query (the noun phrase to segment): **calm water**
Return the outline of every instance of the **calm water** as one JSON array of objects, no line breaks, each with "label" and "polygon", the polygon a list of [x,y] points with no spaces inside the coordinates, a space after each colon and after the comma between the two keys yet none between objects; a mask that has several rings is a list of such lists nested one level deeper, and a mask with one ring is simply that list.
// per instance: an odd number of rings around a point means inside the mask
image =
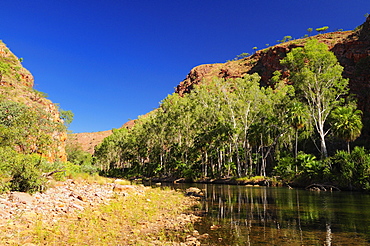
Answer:
[{"label": "calm water", "polygon": [[362,193],[340,192],[319,192],[273,187],[255,187],[220,185],[213,185],[191,184],[194,186],[205,190],[206,199],[203,203],[203,208],[206,212],[206,216],[202,222],[196,225],[196,229],[202,234],[207,233],[211,236],[202,243],[209,245],[338,245],[370,245],[370,195]]}]

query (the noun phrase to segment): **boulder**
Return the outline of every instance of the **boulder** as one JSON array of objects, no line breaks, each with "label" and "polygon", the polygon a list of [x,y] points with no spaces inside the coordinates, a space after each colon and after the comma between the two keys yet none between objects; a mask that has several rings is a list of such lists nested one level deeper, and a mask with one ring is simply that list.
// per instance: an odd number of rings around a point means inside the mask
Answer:
[{"label": "boulder", "polygon": [[191,187],[187,189],[186,188],[186,192],[185,195],[188,196],[200,197],[204,197],[204,194],[202,190],[196,187]]},{"label": "boulder", "polygon": [[35,198],[31,195],[27,193],[21,192],[11,192],[10,197],[9,197],[11,201],[13,201],[20,202],[26,204],[30,204],[36,202],[36,198]]}]

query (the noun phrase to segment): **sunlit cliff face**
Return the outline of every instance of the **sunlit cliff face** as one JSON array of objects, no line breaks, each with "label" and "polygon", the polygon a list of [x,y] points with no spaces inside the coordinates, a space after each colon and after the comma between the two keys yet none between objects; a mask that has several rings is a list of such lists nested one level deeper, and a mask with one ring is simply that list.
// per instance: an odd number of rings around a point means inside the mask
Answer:
[{"label": "sunlit cliff face", "polygon": [[288,76],[284,67],[280,64],[280,60],[285,57],[290,50],[296,47],[303,47],[307,39],[314,38],[326,44],[329,48],[336,56],[341,66],[344,66],[343,77],[349,78],[350,92],[357,96],[359,109],[365,112],[370,112],[370,98],[367,94],[370,88],[370,19],[369,16],[365,23],[357,29],[359,30],[328,33],[321,34],[311,37],[293,40],[263,49],[248,57],[241,59],[218,64],[207,64],[198,66],[192,69],[183,81],[176,87],[175,91],[181,95],[188,93],[192,90],[195,84],[204,83],[211,80],[215,77],[224,78],[239,78],[247,74],[258,73],[261,77],[261,85],[268,85],[274,71],[278,70],[282,72],[283,78]]}]

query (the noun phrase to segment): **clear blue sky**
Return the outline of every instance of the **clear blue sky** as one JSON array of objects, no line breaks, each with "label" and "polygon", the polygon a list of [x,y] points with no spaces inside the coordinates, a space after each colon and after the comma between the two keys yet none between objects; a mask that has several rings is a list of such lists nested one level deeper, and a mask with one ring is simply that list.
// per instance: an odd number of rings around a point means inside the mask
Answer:
[{"label": "clear blue sky", "polygon": [[35,88],[48,94],[53,103],[59,103],[64,110],[72,110],[75,116],[70,128],[73,132],[91,132],[118,128],[128,121],[146,113],[159,106],[159,102],[174,91],[174,87],[185,78],[191,68],[201,64],[224,62],[244,52],[253,53],[252,47],[265,48],[265,44],[275,45],[276,41],[287,35],[297,38],[307,34],[307,28],[316,28],[329,25],[329,32],[338,29],[351,30],[365,21],[364,15],[370,12],[370,0],[267,0],[263,1],[241,0],[199,0],[195,1],[155,0],[3,0],[0,7],[0,39],[19,57],[25,58],[23,64],[35,76]]}]

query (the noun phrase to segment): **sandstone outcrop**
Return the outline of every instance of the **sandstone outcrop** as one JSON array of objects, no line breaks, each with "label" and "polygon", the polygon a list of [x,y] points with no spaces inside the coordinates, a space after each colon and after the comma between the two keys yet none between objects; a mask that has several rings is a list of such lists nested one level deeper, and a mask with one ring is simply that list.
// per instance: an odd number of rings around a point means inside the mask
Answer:
[{"label": "sandstone outcrop", "polygon": [[198,66],[192,69],[183,81],[176,87],[175,92],[181,95],[188,93],[193,89],[196,84],[209,81],[215,77],[222,78],[236,78],[244,76],[246,74],[258,73],[261,77],[261,85],[268,85],[274,71],[278,70],[283,72],[283,77],[288,75],[284,73],[284,69],[280,62],[291,49],[304,46],[307,39],[311,38],[315,38],[329,46],[329,48],[336,56],[339,62],[344,68],[343,77],[348,78],[350,86],[350,92],[357,96],[360,109],[366,113],[370,113],[370,98],[368,95],[370,84],[370,17],[368,17],[365,23],[360,26],[358,30],[352,31],[336,32],[321,34],[311,37],[289,41],[290,42],[283,43],[258,51],[251,56],[240,60],[232,61],[220,64],[207,64]]},{"label": "sandstone outcrop", "polygon": [[68,144],[73,144],[81,147],[82,150],[91,154],[95,153],[94,152],[94,147],[102,142],[104,138],[105,138],[109,136],[114,132],[111,130],[107,130],[109,131],[105,131],[86,133],[78,133],[68,134],[67,143]]}]

